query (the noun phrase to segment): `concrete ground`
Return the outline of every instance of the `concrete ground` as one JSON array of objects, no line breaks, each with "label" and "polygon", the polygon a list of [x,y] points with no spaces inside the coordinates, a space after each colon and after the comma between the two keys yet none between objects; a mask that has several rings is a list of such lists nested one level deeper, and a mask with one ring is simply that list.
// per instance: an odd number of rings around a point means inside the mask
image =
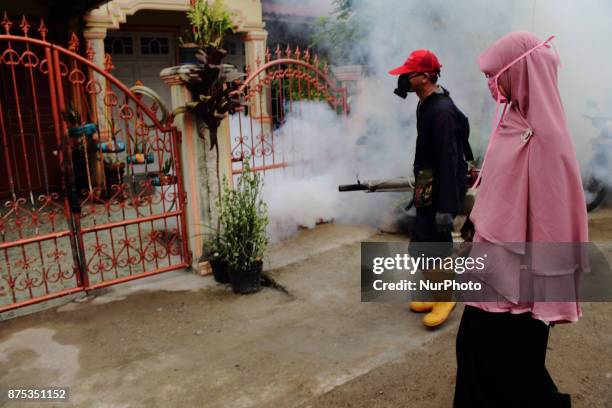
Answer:
[{"label": "concrete ground", "polygon": [[[403,304],[360,304],[360,242],[364,240],[406,240],[398,236],[381,234],[367,227],[323,225],[271,248],[267,269],[269,274],[289,292],[268,288],[255,295],[235,296],[229,288],[216,284],[211,277],[200,277],[188,272],[174,272],[105,289],[91,296],[53,309],[0,322],[0,387],[21,386],[70,386],[71,402],[54,406],[97,407],[416,407],[450,407],[454,383],[454,339],[461,313],[458,309],[440,330],[428,331],[423,328],[418,315],[411,314]],[[612,304],[585,304],[585,316],[578,324],[556,326],[551,332],[548,366],[562,391],[572,393],[576,407],[612,407]],[[612,241],[612,210],[606,208],[591,216],[592,239]]]}]

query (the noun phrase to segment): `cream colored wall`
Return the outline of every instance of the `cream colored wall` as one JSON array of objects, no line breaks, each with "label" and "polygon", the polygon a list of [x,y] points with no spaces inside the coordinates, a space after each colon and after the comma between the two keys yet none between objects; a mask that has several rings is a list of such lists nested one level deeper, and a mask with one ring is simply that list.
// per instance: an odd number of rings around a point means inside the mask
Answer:
[{"label": "cream colored wall", "polygon": [[224,60],[224,63],[231,64],[237,67],[240,72],[244,72],[245,67],[246,63],[246,55],[243,34],[236,33],[234,34],[228,34],[225,38],[225,43],[224,47],[228,50],[228,54]]},{"label": "cream colored wall", "polygon": [[[190,4],[189,0],[114,0],[93,10],[85,16],[85,20],[89,29],[118,29],[119,25],[125,23],[128,16],[132,15],[141,10],[163,10],[184,11],[188,10]],[[247,32],[263,28],[262,15],[262,8],[260,0],[224,0],[227,7],[234,12],[236,25],[239,32]]]},{"label": "cream colored wall", "polygon": [[190,27],[185,11],[153,10],[144,9],[146,10],[141,10],[132,15],[126,17],[126,24],[133,25],[143,25],[147,26],[152,25],[171,26],[179,28],[181,31]]},{"label": "cream colored wall", "polygon": [[[190,25],[185,12],[173,11],[151,10],[142,10],[130,16],[127,16],[125,24],[120,26],[120,31],[125,27],[148,27],[148,29],[154,31],[156,26],[171,27],[176,28],[178,36],[182,36],[186,31],[190,30]],[[229,53],[223,62],[234,65],[242,72],[246,64],[245,59],[246,57],[244,39],[244,33],[237,32],[232,34],[228,34],[225,39],[226,42],[225,47]],[[107,32],[113,32],[112,29]]]},{"label": "cream colored wall", "polygon": [[259,28],[263,27],[262,16],[262,8],[261,1],[257,0],[226,0],[226,3],[230,9],[238,12],[242,19],[239,25],[239,31],[248,31],[253,28]]},{"label": "cream colored wall", "polygon": [[[109,30],[119,30],[122,24],[165,25],[178,23],[179,28],[183,28],[185,24],[176,17],[178,13],[168,13],[168,19],[164,18],[163,11],[177,11],[183,13],[190,8],[190,0],[113,0],[91,11],[84,16],[86,27],[84,31],[84,37],[91,41],[96,52],[95,61],[98,65],[102,65],[103,55],[103,41]],[[233,13],[237,32],[244,42],[246,60],[241,64],[234,64],[240,67],[247,65],[255,67],[257,58],[264,59],[264,52],[267,35],[262,18],[262,6],[260,0],[224,0],[226,5]],[[243,47],[239,47],[241,52]]]}]

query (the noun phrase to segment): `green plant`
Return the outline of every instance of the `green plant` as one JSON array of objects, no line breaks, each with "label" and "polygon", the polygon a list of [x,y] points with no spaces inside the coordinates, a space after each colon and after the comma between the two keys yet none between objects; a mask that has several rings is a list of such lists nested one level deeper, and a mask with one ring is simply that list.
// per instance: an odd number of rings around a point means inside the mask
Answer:
[{"label": "green plant", "polygon": [[[208,249],[209,254],[215,259],[227,260],[227,245],[225,238],[222,234],[222,228],[224,227],[223,218],[224,216],[221,189],[221,183],[219,175],[217,174],[219,193],[215,202],[215,206],[218,214],[217,219],[216,226],[212,228],[213,232],[207,244],[209,248]],[[225,185],[227,186],[227,180],[224,176]],[[210,195],[210,190],[208,192]]]},{"label": "green plant", "polygon": [[219,193],[222,188],[221,184],[220,169],[219,147],[217,141],[218,128],[228,112],[232,114],[241,103],[233,94],[234,88],[230,86],[224,86],[225,83],[234,81],[225,73],[225,65],[210,65],[206,52],[196,54],[196,58],[202,63],[203,69],[198,70],[195,75],[185,75],[181,76],[192,95],[193,101],[187,102],[184,106],[178,107],[172,112],[172,116],[187,113],[191,114],[204,123],[209,130],[210,150],[215,149],[216,155],[216,179]]},{"label": "green plant", "polygon": [[167,175],[169,175],[172,168],[173,162],[172,158],[167,158],[169,159],[166,159],[163,166],[161,170],[162,174]]},{"label": "green plant", "polygon": [[221,209],[221,204],[220,199],[214,204],[219,212],[217,225],[214,227],[202,224],[203,227],[209,229],[211,232],[203,234],[205,237],[205,241],[202,259],[205,260],[227,260],[227,246],[225,240],[225,238],[222,233],[221,227],[223,215]]},{"label": "green plant", "polygon": [[227,246],[222,235],[219,230],[214,232],[207,244],[208,246],[210,257],[212,259],[227,260]]},{"label": "green plant", "polygon": [[192,29],[185,29],[182,34],[178,37],[179,46],[183,47],[184,46],[191,46],[195,44],[196,46],[195,41],[194,34]]},{"label": "green plant", "polygon": [[194,41],[203,47],[207,46],[220,47],[227,31],[234,32],[234,25],[232,21],[233,13],[226,8],[222,0],[215,0],[211,6],[206,0],[196,0],[187,12],[187,16],[193,28],[193,37]]},{"label": "green plant", "polygon": [[331,16],[321,17],[311,26],[311,31],[313,42],[311,45],[318,49],[322,54],[328,54],[333,63],[338,65],[351,64],[366,64],[368,59],[368,54],[364,51],[366,47],[357,46],[367,37],[370,28],[362,22],[367,20],[361,8],[355,6],[355,0],[333,0],[334,9]]},{"label": "green plant", "polygon": [[[307,81],[302,78],[292,78],[291,80],[283,79],[274,81],[280,81],[282,91],[283,99],[288,100],[290,99],[294,101],[305,100],[320,100],[324,96],[322,92],[318,91],[314,85],[308,86]],[[318,78],[316,74],[300,67],[294,67],[297,71],[309,78],[316,78],[320,84],[324,84],[324,80],[322,78]],[[271,87],[271,91],[274,97],[278,97],[279,91],[277,84],[277,82],[273,82],[273,86]]]},{"label": "green plant", "polygon": [[[240,103],[233,93],[235,89],[231,85],[238,78],[242,76],[233,70],[226,71],[226,67],[233,68],[229,65],[217,64],[211,64],[209,53],[200,49],[196,55],[201,67],[193,74],[188,75],[184,74],[180,76],[193,96],[193,100],[182,106],[175,108],[172,113],[173,117],[180,114],[189,113],[202,120],[210,131],[211,143],[210,149],[216,147],[217,141],[217,129],[227,113],[233,113]],[[221,54],[221,58],[226,54]],[[224,86],[227,82],[229,86]]]},{"label": "green plant", "polygon": [[256,263],[262,260],[268,241],[266,227],[268,223],[267,206],[261,197],[261,192],[263,185],[261,174],[252,171],[248,163],[248,158],[243,163],[243,171],[235,189],[228,188],[227,182],[224,193],[221,218],[222,226],[220,238],[225,245],[226,257],[231,270],[242,271],[252,270]]}]

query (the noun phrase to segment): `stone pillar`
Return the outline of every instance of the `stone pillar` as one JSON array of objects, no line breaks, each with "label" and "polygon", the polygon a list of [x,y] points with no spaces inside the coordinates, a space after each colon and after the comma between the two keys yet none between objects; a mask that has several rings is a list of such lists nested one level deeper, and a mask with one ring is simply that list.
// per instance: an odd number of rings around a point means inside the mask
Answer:
[{"label": "stone pillar", "polygon": [[363,77],[363,67],[360,65],[347,65],[343,66],[336,66],[332,67],[332,72],[334,76],[340,83],[342,87],[347,89],[349,95],[355,93],[357,84]]},{"label": "stone pillar", "polygon": [[94,58],[94,63],[100,67],[103,68],[105,50],[104,45],[104,39],[106,38],[107,28],[97,27],[95,28],[86,28],[83,33],[84,38],[90,43],[95,53]]},{"label": "stone pillar", "polygon": [[[243,37],[245,48],[246,65],[250,68],[251,73],[255,72],[258,68],[258,66],[265,64],[265,55],[266,49],[267,31],[263,30],[247,31]],[[267,106],[264,102],[268,99],[264,97],[262,106],[261,113],[258,100],[253,100],[249,107],[254,117],[264,117],[269,116]],[[263,87],[261,93],[265,96],[267,93],[267,88]]]},{"label": "stone pillar", "polygon": [[[107,29],[104,27],[99,27],[89,28],[89,27],[84,30],[83,35],[86,40],[94,51],[93,61],[99,68],[104,69],[104,59],[105,53],[104,40],[106,37]],[[100,119],[104,119],[104,104],[103,102],[105,90],[104,88],[106,83],[104,77],[94,72],[94,76],[97,82],[101,85],[103,92],[96,97],[96,111],[99,119],[98,121],[102,131],[106,126],[106,121]]]},{"label": "stone pillar", "polygon": [[[182,135],[182,141],[180,147],[182,177],[186,196],[186,217],[189,249],[193,255],[193,266],[197,271],[207,270],[206,264],[199,261],[205,253],[206,241],[217,225],[218,213],[216,204],[221,194],[218,187],[216,153],[215,149],[211,149],[211,141],[208,129],[188,112],[177,116],[173,122]],[[163,69],[160,76],[171,89],[172,110],[183,106],[192,99],[191,93],[187,88],[184,81],[185,77],[194,74],[201,68],[196,65],[187,64]],[[222,190],[224,175],[227,181],[231,181],[231,165],[229,131],[228,121],[226,118],[218,129],[219,154],[220,158],[219,169]]]},{"label": "stone pillar", "polygon": [[349,109],[351,105],[351,98],[359,92],[359,82],[363,77],[363,67],[360,65],[347,65],[343,66],[335,66],[331,68],[335,78],[340,82],[340,86],[346,90],[346,104]]},{"label": "stone pillar", "polygon": [[253,71],[257,65],[257,60],[259,57],[261,63],[263,64],[265,60],[265,56],[267,35],[267,31],[263,30],[255,30],[244,33],[243,38],[245,45],[245,49],[246,65],[250,66]]}]

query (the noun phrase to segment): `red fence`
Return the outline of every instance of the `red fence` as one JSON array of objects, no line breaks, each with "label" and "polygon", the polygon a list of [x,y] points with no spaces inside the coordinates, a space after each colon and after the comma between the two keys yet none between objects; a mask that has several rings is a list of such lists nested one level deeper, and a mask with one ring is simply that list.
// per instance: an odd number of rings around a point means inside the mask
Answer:
[{"label": "red fence", "polygon": [[236,92],[240,97],[242,104],[242,110],[230,117],[230,135],[232,146],[233,174],[239,174],[242,170],[242,159],[249,157],[251,167],[257,171],[264,171],[288,166],[295,163],[296,159],[291,153],[279,148],[277,133],[291,114],[301,112],[302,104],[306,102],[321,101],[326,103],[341,116],[348,113],[346,88],[340,87],[329,72],[327,64],[322,64],[316,55],[311,55],[309,49],[302,53],[298,47],[293,51],[288,47],[283,53],[278,46],[273,55],[267,49],[264,64],[259,59],[254,70],[247,67],[247,78],[240,83]]},{"label": "red fence", "polygon": [[150,106],[110,74],[112,63],[107,55],[105,70],[92,63],[95,55],[89,43],[84,51],[85,57],[79,55],[79,42],[74,34],[68,50],[46,41],[47,30],[42,20],[38,28],[39,39],[31,37],[33,30],[24,17],[17,31],[5,14],[1,24],[5,34],[0,35],[0,152],[3,174],[0,180],[0,304],[1,311],[84,290],[88,290],[188,266],[190,262],[187,244],[179,154],[180,133],[174,127],[157,119],[156,106]]}]

